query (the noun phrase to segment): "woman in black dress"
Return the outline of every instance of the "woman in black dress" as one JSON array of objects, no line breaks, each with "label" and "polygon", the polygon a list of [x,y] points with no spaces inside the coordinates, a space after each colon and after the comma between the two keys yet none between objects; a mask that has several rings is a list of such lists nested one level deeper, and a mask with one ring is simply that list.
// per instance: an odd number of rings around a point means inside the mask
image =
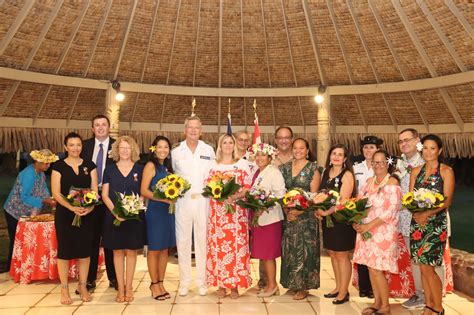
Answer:
[{"label": "woman in black dress", "polygon": [[[332,304],[343,304],[349,300],[348,286],[351,278],[352,268],[349,255],[350,251],[354,249],[356,233],[352,226],[337,222],[333,218],[334,227],[330,228],[326,228],[326,216],[334,213],[334,207],[326,211],[320,210],[316,211],[315,215],[323,220],[322,224],[323,236],[323,245],[327,250],[330,257],[336,280],[336,288],[329,293],[323,296],[327,298],[335,298]],[[320,189],[339,191],[341,203],[356,195],[356,183],[351,161],[350,161],[348,149],[343,144],[336,144],[330,148],[321,182]]]},{"label": "woman in black dress", "polygon": [[[64,143],[67,154],[66,158],[55,163],[53,167],[51,178],[51,184],[52,194],[57,203],[57,207],[55,217],[55,226],[58,245],[57,262],[59,275],[61,283],[61,304],[72,304],[72,300],[69,294],[68,285],[68,281],[69,259],[78,259],[79,281],[77,290],[84,302],[89,302],[91,297],[86,287],[91,251],[93,234],[91,212],[93,207],[84,208],[72,206],[62,197],[68,195],[72,187],[81,188],[89,188],[97,193],[98,189],[98,183],[95,163],[91,161],[81,159],[80,155],[82,148],[82,138],[77,133],[69,133],[65,138]],[[71,225],[76,214],[82,217],[82,223],[80,227],[73,226]]]},{"label": "woman in black dress", "polygon": [[[117,217],[111,212],[117,200],[117,193],[128,195],[135,194],[139,196],[143,167],[134,162],[139,161],[139,151],[138,146],[134,140],[128,136],[122,136],[112,145],[111,156],[116,163],[109,166],[105,169],[104,173],[102,189],[102,195],[103,201],[109,210],[106,214],[104,225],[103,238],[104,247],[113,250],[115,271],[117,276],[118,290],[116,302],[120,303],[133,301],[133,278],[136,265],[137,255],[137,250],[143,248],[145,237],[144,213],[140,212],[140,220],[129,220],[125,221],[121,218]],[[122,222],[119,226],[115,226],[113,222],[117,219]]]}]

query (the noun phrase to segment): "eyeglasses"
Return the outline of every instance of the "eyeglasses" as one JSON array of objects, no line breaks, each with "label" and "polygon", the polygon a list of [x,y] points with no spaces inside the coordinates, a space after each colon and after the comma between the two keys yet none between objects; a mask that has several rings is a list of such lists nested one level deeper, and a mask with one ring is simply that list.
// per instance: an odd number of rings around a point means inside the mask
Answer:
[{"label": "eyeglasses", "polygon": [[399,146],[400,145],[404,143],[406,144],[415,139],[416,138],[408,138],[400,140],[398,142]]},{"label": "eyeglasses", "polygon": [[293,138],[291,137],[277,137],[274,139],[281,140],[285,140],[289,141]]},{"label": "eyeglasses", "polygon": [[238,138],[237,141],[240,142],[249,143],[250,141],[250,139],[246,139]]},{"label": "eyeglasses", "polygon": [[371,164],[373,166],[382,166],[386,165],[387,162],[385,161],[372,161]]}]

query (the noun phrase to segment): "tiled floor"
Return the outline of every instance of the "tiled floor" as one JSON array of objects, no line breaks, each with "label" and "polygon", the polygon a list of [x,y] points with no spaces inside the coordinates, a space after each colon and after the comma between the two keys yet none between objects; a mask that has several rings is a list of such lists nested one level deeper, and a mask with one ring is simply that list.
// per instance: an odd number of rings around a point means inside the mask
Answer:
[{"label": "tiled floor", "polygon": [[[90,303],[80,302],[78,296],[72,295],[74,302],[72,306],[59,306],[59,287],[58,282],[36,282],[26,285],[20,285],[12,282],[6,273],[0,275],[0,315],[33,314],[58,315],[69,314],[203,314],[209,315],[218,314],[289,314],[293,315],[308,314],[339,314],[343,315],[360,314],[361,310],[367,306],[370,300],[363,298],[359,298],[357,292],[351,287],[351,302],[343,305],[335,306],[329,300],[322,297],[323,293],[332,289],[334,284],[332,269],[328,258],[322,256],[321,281],[321,288],[317,290],[312,290],[309,297],[302,301],[295,301],[281,288],[281,296],[264,299],[256,297],[257,290],[253,287],[245,291],[241,291],[241,297],[236,300],[232,300],[228,297],[219,300],[213,287],[208,295],[204,297],[198,295],[192,286],[188,296],[184,297],[177,296],[177,289],[179,284],[178,267],[174,258],[170,259],[165,286],[172,294],[172,298],[165,301],[156,301],[151,298],[148,287],[150,282],[144,257],[139,256],[134,284],[135,288],[135,300],[131,303],[117,304],[114,300],[116,294],[114,290],[108,287],[106,276],[102,275],[97,288]],[[449,294],[444,300],[444,306],[447,315],[456,314],[474,314],[474,303],[459,295]],[[393,299],[392,304],[392,314],[420,314],[420,311],[408,311],[402,308],[400,303],[404,301]],[[255,276],[257,265],[253,262],[252,271]],[[71,294],[75,286],[74,282],[71,286]]]}]

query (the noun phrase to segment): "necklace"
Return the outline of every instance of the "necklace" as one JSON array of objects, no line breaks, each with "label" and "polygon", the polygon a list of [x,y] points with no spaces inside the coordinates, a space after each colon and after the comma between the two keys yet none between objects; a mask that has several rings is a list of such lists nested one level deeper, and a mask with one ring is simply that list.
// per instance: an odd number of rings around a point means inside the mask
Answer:
[{"label": "necklace", "polygon": [[369,187],[369,191],[374,191],[374,185],[378,185],[379,186],[377,190],[378,190],[377,192],[378,194],[381,190],[387,183],[390,177],[390,175],[388,174],[379,182],[377,182],[377,178],[378,177],[374,176]]}]

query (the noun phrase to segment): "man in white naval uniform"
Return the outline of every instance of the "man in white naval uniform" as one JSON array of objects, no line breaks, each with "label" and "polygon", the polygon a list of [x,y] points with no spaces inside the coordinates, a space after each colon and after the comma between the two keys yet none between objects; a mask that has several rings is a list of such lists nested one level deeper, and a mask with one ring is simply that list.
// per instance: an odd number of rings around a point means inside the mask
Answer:
[{"label": "man in white naval uniform", "polygon": [[173,167],[175,173],[187,180],[191,185],[190,190],[181,198],[177,200],[175,217],[176,221],[176,236],[179,268],[180,272],[180,282],[179,295],[183,297],[187,295],[192,278],[191,263],[192,234],[194,233],[194,244],[196,267],[196,282],[199,292],[203,296],[207,294],[206,269],[207,220],[209,208],[209,199],[201,196],[204,186],[204,181],[208,174],[211,161],[215,159],[215,154],[213,148],[199,139],[202,132],[202,126],[201,121],[196,115],[185,119],[185,140],[171,151]]}]

